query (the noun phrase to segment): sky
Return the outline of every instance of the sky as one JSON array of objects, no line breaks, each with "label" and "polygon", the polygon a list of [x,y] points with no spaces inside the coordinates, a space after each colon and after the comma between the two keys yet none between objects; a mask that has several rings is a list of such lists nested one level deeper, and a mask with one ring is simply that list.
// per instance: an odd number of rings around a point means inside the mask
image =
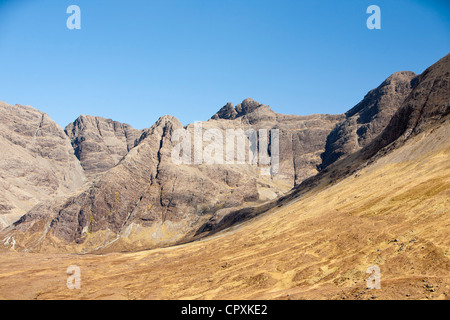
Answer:
[{"label": "sky", "polygon": [[[82,114],[100,116],[129,124],[138,129],[150,127],[159,117],[168,114],[175,116],[185,125],[208,119],[228,102],[236,104],[249,97],[272,108],[276,112],[287,114],[343,113],[358,103],[370,89],[375,88],[395,71],[410,70],[418,74],[450,52],[450,1],[440,0],[417,1],[391,0],[329,0],[102,0],[0,0],[0,100],[12,104],[30,105],[46,113],[63,128]],[[371,4],[380,7],[381,29],[368,29],[366,22],[371,15],[365,12]],[[80,8],[80,29],[69,29],[66,23],[71,15],[66,9],[73,4]]]}]

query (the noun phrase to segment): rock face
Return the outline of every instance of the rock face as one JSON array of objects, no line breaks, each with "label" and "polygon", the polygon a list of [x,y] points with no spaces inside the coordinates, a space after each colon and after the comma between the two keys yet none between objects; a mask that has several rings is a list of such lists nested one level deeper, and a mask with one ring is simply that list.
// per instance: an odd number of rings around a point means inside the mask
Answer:
[{"label": "rock face", "polygon": [[[429,123],[435,123],[448,115],[448,56],[416,78],[411,72],[396,73],[367,95],[363,101],[344,115],[312,115],[306,116],[282,115],[251,99],[247,99],[235,107],[230,102],[219,110],[210,120],[183,127],[177,119],[171,116],[161,117],[151,128],[137,132],[120,124],[95,118],[82,117],[66,129],[78,156],[93,178],[91,182],[75,193],[36,205],[16,223],[2,232],[1,238],[13,239],[17,250],[49,251],[96,252],[145,249],[171,245],[190,241],[205,232],[229,226],[265,211],[283,201],[290,201],[300,190],[317,183],[331,182],[352,172],[400,137],[415,132]],[[245,162],[223,161],[237,147],[228,141],[226,133],[240,131],[250,133],[244,135]],[[268,170],[259,153],[256,162],[251,161],[256,149],[268,151],[273,155],[273,139],[277,134],[273,130],[278,130],[279,156],[278,171]],[[269,144],[263,144],[264,132],[270,134]],[[287,197],[278,198],[296,186]],[[95,175],[95,170],[103,171],[102,175]],[[352,130],[339,130],[347,126]],[[255,133],[258,140],[251,140]]]},{"label": "rock face", "polygon": [[428,144],[435,144],[430,146],[422,146],[421,150],[417,151],[417,147],[413,145],[401,158],[394,160],[401,161],[409,158],[411,153],[416,153],[413,157],[423,157],[431,148],[440,149],[435,145],[442,144],[442,136],[447,132],[450,125],[450,53],[416,77],[411,74],[406,75],[412,78],[413,88],[400,105],[384,129],[374,138],[361,149],[330,164],[316,175],[305,180],[280,198],[267,202],[262,205],[243,208],[230,211],[225,215],[216,214],[198,229],[194,238],[197,239],[208,236],[237,224],[253,218],[276,207],[280,207],[298,199],[309,191],[320,186],[335,184],[352,175],[357,179],[359,172],[370,164],[394,151],[419,134],[425,132],[429,135],[436,131],[441,131],[435,138],[429,139]]},{"label": "rock face", "polygon": [[56,196],[66,195],[80,187],[85,181],[83,170],[78,160],[74,155],[70,142],[64,132],[48,115],[28,106],[15,105],[15,107],[0,101],[0,147],[2,151],[0,157],[0,228],[4,227],[17,220],[37,203],[41,201],[46,201]]},{"label": "rock face", "polygon": [[230,102],[218,111],[207,124],[221,128],[221,130],[242,128],[245,130],[252,128],[256,130],[263,129],[279,129],[279,142],[280,166],[278,174],[272,178],[291,187],[312,176],[318,173],[318,167],[321,163],[320,155],[324,152],[327,139],[330,132],[337,124],[345,119],[345,115],[337,115],[317,114],[305,116],[278,114],[271,110],[269,106],[261,104],[249,98],[234,107]]},{"label": "rock face", "polygon": [[80,161],[83,168],[87,176],[91,178],[97,174],[104,172],[116,165],[135,145],[136,142],[142,133],[142,131],[133,128],[129,125],[100,117],[86,116],[82,115],[66,127],[65,131],[70,140],[75,151],[75,154]]},{"label": "rock face", "polygon": [[412,90],[417,79],[415,73],[402,71],[395,73],[388,78],[378,87],[369,92],[360,103],[345,113],[345,120],[340,123],[332,130],[327,139],[325,151],[321,156],[322,158],[321,169],[325,168],[334,162],[362,148],[372,141],[386,126],[394,114]]},{"label": "rock face", "polygon": [[235,107],[230,103],[228,103],[223,107],[214,115],[210,118],[216,120],[221,119],[233,120],[237,118],[251,113],[258,108],[260,108],[262,105],[250,98],[246,98],[241,104],[239,104]]},{"label": "rock face", "polygon": [[[260,135],[259,130],[279,129],[279,171],[275,174],[261,174],[264,164],[249,162],[247,151],[245,163],[174,163],[173,150],[180,142],[173,137],[176,131],[190,133],[195,145],[195,123],[184,128],[176,118],[169,116],[162,117],[150,128],[145,130],[135,145],[119,163],[94,179],[75,195],[38,205],[28,212],[12,229],[16,230],[15,239],[17,248],[37,250],[61,249],[82,252],[101,250],[134,250],[174,244],[189,240],[200,225],[216,213],[225,214],[232,209],[259,203],[278,197],[293,187],[295,182],[315,174],[325,145],[327,135],[343,115],[288,116],[275,113],[268,107],[247,98],[238,109],[238,116],[233,119],[216,119],[201,123],[202,150],[205,154],[214,142],[204,140],[210,128],[225,137],[227,130],[247,130],[252,129]],[[103,144],[98,135],[92,134],[81,140],[81,153],[85,152],[86,159],[90,159],[89,149],[83,148],[92,138],[97,140],[96,146]],[[77,132],[76,126],[69,126],[66,132]],[[246,151],[250,144],[246,139]],[[29,230],[40,230],[37,234]],[[222,148],[226,150],[226,141]]]},{"label": "rock face", "polygon": [[448,116],[450,112],[450,53],[425,70],[417,79],[417,83],[412,91],[407,97],[381,134],[376,137],[373,142],[362,150],[366,158],[371,158],[378,152],[384,148],[388,147],[393,148],[407,139],[421,132],[429,126],[440,122],[448,124]]}]

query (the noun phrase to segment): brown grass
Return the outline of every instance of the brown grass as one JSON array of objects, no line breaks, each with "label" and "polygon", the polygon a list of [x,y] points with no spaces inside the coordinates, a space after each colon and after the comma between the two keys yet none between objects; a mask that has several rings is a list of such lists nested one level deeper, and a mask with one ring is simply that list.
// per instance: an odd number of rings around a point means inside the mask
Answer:
[{"label": "brown grass", "polygon": [[[449,157],[450,151],[448,139],[441,140],[441,144],[430,144],[430,140],[440,136],[448,137],[449,128],[442,128],[429,136],[419,136],[400,149],[361,171],[358,176],[351,176],[333,186],[310,192],[297,201],[285,207],[274,209],[238,227],[204,240],[175,247],[131,253],[116,253],[101,255],[41,254],[6,252],[0,255],[0,298],[9,299],[421,299],[448,299],[450,294],[450,236],[450,166]],[[66,270],[69,265],[77,265],[81,268],[82,290],[69,290],[66,286]],[[367,267],[377,264],[381,270],[381,290],[366,289]]]}]

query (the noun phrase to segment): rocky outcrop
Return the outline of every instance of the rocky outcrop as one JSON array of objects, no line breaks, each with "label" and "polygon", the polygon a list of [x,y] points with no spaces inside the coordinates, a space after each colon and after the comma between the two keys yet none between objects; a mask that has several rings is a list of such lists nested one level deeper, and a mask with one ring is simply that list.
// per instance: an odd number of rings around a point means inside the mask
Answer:
[{"label": "rocky outcrop", "polygon": [[118,163],[135,145],[143,131],[135,129],[129,125],[100,117],[82,115],[64,129],[70,140],[75,151],[75,154],[80,161],[87,176],[91,178],[97,174],[107,171]]},{"label": "rocky outcrop", "polygon": [[19,218],[40,201],[46,201],[56,196],[66,195],[75,190],[83,184],[85,180],[84,172],[78,160],[74,155],[70,142],[64,132],[48,115],[28,106],[10,105],[0,101],[0,147],[2,151],[0,155],[0,228],[5,227]]},{"label": "rocky outcrop", "polygon": [[216,120],[219,119],[225,119],[232,120],[237,118],[251,113],[257,109],[264,106],[250,98],[246,98],[243,102],[239,104],[235,107],[233,107],[232,103],[228,103],[223,107],[214,115],[210,118]]},{"label": "rocky outcrop", "polygon": [[321,156],[322,160],[320,167],[322,169],[341,158],[353,153],[367,145],[386,127],[393,115],[398,109],[415,85],[417,78],[416,73],[403,71],[395,73],[389,77],[378,87],[369,92],[360,103],[345,113],[345,120],[340,123],[332,130],[327,139],[326,147],[324,152]]},{"label": "rocky outcrop", "polygon": [[306,116],[278,114],[271,110],[269,106],[261,104],[249,98],[233,108],[230,102],[216,113],[209,122],[212,125],[219,127],[223,130],[230,129],[242,128],[246,130],[252,128],[256,130],[263,129],[279,129],[279,142],[280,166],[278,174],[272,178],[291,187],[318,173],[318,167],[321,163],[320,155],[324,152],[327,139],[330,132],[337,124],[345,119],[345,115],[338,115],[316,114]]},{"label": "rocky outcrop", "polygon": [[417,83],[412,91],[407,97],[381,134],[369,145],[363,149],[364,156],[368,159],[385,148],[394,148],[409,138],[421,132],[430,126],[440,122],[448,121],[448,116],[450,112],[450,54],[447,55],[425,70],[417,79]]}]

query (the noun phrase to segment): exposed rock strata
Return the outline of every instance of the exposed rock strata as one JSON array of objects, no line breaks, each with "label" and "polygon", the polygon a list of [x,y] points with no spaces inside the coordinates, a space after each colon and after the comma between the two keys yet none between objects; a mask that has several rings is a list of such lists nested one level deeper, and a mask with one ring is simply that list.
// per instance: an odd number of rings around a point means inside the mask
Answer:
[{"label": "exposed rock strata", "polygon": [[74,154],[70,141],[62,129],[48,115],[28,106],[16,105],[10,105],[0,101],[0,228],[10,224],[19,218],[40,201],[47,201],[57,196],[66,195],[80,187],[84,183],[85,179],[83,170]]},{"label": "exposed rock strata", "polygon": [[75,153],[82,165],[87,176],[91,178],[97,174],[104,172],[115,166],[135,145],[136,142],[142,133],[142,131],[133,128],[129,125],[100,117],[86,116],[82,115],[66,127],[65,131],[71,142]]}]

